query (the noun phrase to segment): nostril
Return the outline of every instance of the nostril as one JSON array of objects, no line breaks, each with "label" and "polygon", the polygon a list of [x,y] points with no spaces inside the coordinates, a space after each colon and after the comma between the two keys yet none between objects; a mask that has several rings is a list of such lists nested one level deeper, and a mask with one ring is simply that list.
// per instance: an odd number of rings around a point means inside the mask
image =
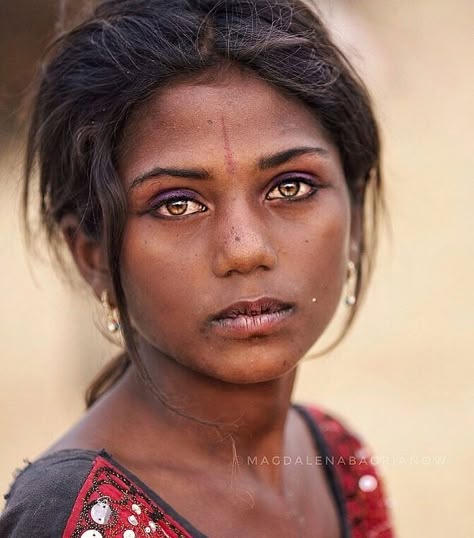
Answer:
[{"label": "nostril", "polygon": [[249,226],[249,229],[239,229],[235,227],[225,230],[225,234],[217,236],[215,256],[212,262],[212,270],[216,276],[224,277],[228,278],[234,274],[246,274],[256,270],[269,270],[275,267],[277,260],[277,254],[270,241],[264,235],[257,232]]}]

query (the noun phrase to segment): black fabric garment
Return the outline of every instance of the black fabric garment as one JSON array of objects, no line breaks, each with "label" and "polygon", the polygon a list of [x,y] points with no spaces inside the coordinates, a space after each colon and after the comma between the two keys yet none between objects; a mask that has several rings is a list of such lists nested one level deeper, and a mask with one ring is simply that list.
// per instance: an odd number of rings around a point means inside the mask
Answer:
[{"label": "black fabric garment", "polygon": [[78,494],[90,470],[97,453],[92,451],[79,450],[56,452],[28,465],[17,477],[9,492],[5,497],[7,501],[6,509],[0,516],[0,538],[61,538],[68,519]]}]

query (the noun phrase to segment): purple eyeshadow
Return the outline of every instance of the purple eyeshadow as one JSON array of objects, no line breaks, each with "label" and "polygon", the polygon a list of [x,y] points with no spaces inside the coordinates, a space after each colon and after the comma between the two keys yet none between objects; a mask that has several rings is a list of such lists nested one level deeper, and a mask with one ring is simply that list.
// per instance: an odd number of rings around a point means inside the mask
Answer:
[{"label": "purple eyeshadow", "polygon": [[162,193],[153,199],[152,202],[153,204],[166,203],[166,202],[184,198],[189,199],[194,199],[196,194],[191,191],[185,190],[181,190],[173,190]]}]

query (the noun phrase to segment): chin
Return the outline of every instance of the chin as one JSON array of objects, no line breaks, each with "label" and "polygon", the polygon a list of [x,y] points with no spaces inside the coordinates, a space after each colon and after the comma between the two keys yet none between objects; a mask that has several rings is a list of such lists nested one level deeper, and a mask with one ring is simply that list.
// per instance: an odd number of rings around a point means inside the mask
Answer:
[{"label": "chin", "polygon": [[219,364],[208,364],[206,370],[201,372],[213,378],[226,383],[245,385],[270,382],[283,378],[291,373],[298,365],[301,356],[291,357],[287,353],[283,356],[275,356],[274,354],[262,352],[247,353],[244,357],[234,353],[232,358],[227,361],[225,359],[221,360]]}]

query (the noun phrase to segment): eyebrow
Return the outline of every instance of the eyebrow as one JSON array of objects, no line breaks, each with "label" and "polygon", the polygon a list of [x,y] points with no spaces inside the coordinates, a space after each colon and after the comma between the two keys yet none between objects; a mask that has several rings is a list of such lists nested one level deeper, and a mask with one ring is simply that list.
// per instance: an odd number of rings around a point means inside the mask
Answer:
[{"label": "eyebrow", "polygon": [[154,168],[136,177],[132,182],[128,190],[129,191],[146,181],[160,176],[169,176],[192,179],[198,179],[200,180],[210,178],[210,173],[203,169],[182,169],[155,167]]},{"label": "eyebrow", "polygon": [[[182,169],[163,167],[157,166],[148,171],[141,174],[134,179],[128,189],[130,191],[150,179],[156,178],[160,176],[169,176],[190,179],[202,180],[210,178],[210,173],[204,169]],[[284,150],[274,154],[262,157],[258,161],[258,168],[261,170],[267,170],[281,165],[296,157],[307,154],[315,153],[327,159],[329,156],[329,151],[321,147],[308,147],[298,147]]]},{"label": "eyebrow", "polygon": [[329,151],[321,147],[308,147],[299,147],[281,151],[275,154],[263,157],[258,162],[260,170],[265,170],[279,166],[296,157],[310,153],[315,153],[327,159],[329,156]]}]

